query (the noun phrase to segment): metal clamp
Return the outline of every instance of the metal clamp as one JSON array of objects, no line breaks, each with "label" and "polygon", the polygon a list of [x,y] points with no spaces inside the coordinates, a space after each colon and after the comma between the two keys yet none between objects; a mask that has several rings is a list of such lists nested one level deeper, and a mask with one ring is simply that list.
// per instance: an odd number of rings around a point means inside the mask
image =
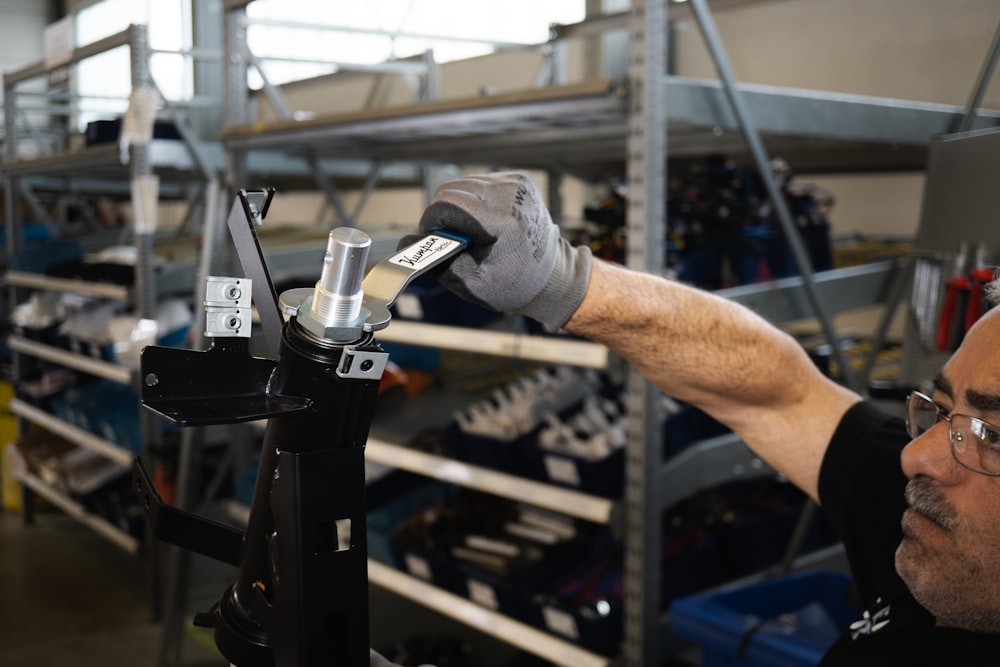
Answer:
[{"label": "metal clamp", "polygon": [[205,322],[205,337],[240,337],[249,338],[251,334],[252,315],[251,306],[252,280],[247,278],[209,276],[206,280],[206,290],[204,303],[206,315]]},{"label": "metal clamp", "polygon": [[381,377],[388,360],[388,354],[384,352],[378,352],[360,349],[352,346],[347,346],[343,348],[341,360],[336,370],[337,376],[347,379],[360,379],[379,380]]}]

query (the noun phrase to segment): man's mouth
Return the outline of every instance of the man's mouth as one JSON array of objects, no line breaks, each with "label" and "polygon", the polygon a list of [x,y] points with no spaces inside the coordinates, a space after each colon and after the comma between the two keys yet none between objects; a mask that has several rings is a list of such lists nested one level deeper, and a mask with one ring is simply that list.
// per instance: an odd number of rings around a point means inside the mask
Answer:
[{"label": "man's mouth", "polygon": [[[952,531],[958,525],[958,518],[953,508],[947,503],[938,489],[930,482],[918,478],[910,481],[906,486],[905,497],[910,507],[906,513],[916,515],[935,524],[946,531]],[[905,533],[907,529],[908,517],[904,514],[903,527]]]}]

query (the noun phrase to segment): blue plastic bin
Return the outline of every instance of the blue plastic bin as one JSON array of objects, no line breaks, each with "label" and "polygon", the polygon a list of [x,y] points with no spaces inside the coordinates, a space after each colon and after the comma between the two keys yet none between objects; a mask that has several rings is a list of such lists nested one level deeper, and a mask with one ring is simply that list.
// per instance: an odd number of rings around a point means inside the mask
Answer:
[{"label": "blue plastic bin", "polygon": [[758,583],[721,589],[676,599],[670,608],[670,626],[673,633],[698,643],[703,651],[703,666],[708,667],[744,666],[767,667],[816,666],[825,652],[860,614],[851,604],[851,582],[848,575],[837,572],[802,572]]}]

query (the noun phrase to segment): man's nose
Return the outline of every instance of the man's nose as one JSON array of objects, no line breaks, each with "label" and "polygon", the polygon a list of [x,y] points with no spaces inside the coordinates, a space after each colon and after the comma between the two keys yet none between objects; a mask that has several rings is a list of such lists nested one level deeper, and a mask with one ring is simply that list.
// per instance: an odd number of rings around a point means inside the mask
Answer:
[{"label": "man's nose", "polygon": [[952,455],[950,440],[950,429],[951,425],[948,421],[942,420],[909,443],[901,452],[901,465],[904,473],[910,480],[921,474],[943,482],[954,482],[957,475],[962,475],[962,469]]}]

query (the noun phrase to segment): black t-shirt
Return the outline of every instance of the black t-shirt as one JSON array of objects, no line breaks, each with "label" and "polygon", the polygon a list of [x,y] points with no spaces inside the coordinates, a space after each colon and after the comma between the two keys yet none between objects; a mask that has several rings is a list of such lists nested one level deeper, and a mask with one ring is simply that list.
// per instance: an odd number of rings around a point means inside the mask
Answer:
[{"label": "black t-shirt", "polygon": [[903,493],[906,482],[900,463],[900,452],[909,440],[902,420],[884,414],[871,403],[861,402],[847,412],[832,439],[820,471],[819,490],[821,504],[843,541],[858,593],[865,612],[834,645],[821,662],[821,667],[908,666],[945,666],[1000,665],[1000,635],[990,635],[934,626],[934,617],[916,602],[894,568],[895,551],[902,537],[900,523],[905,504]]}]

